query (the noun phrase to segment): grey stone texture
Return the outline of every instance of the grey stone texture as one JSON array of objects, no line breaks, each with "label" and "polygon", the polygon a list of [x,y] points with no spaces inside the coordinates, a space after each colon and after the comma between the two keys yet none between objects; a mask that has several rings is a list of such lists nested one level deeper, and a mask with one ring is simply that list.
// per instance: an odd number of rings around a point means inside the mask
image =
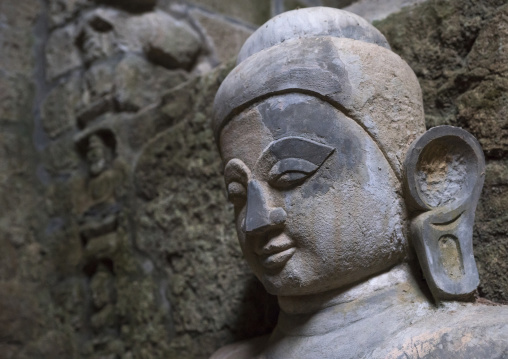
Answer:
[{"label": "grey stone texture", "polygon": [[[224,22],[220,17],[195,8],[191,13],[191,14],[200,28],[213,46],[217,60],[221,62],[226,62],[235,57],[236,57],[241,47],[247,38],[251,35],[252,31],[236,24]],[[224,41],[227,37],[229,41]]]},{"label": "grey stone texture", "polygon": [[[274,326],[278,309],[273,296],[267,295],[244,263],[232,226],[233,208],[224,203],[225,188],[209,124],[214,93],[230,68],[245,38],[269,17],[276,1],[147,1],[143,7],[122,6],[123,2],[72,0],[0,0],[0,323],[0,356],[7,358],[206,358],[222,345],[269,332]],[[480,295],[495,301],[508,300],[506,275],[506,218],[508,177],[504,137],[506,104],[504,82],[505,62],[501,44],[507,39],[503,25],[507,13],[501,2],[473,2],[453,0],[448,7],[436,1],[408,9],[379,25],[395,51],[411,64],[422,85],[427,125],[451,124],[465,127],[479,139],[487,158],[485,186],[477,212],[474,245],[480,276]],[[112,160],[101,180],[92,185],[87,158],[89,135],[97,132],[103,136]],[[295,6],[349,6],[352,0],[281,2],[280,12]],[[193,40],[174,52],[169,37],[151,38],[176,27]],[[159,45],[161,54],[184,54],[176,68],[145,50]],[[104,207],[94,207],[98,192],[107,194]],[[97,233],[87,240],[81,233]]]},{"label": "grey stone texture", "polygon": [[46,61],[47,65],[46,72],[48,80],[52,80],[55,78],[81,66],[82,62],[78,49],[75,45],[76,39],[76,26],[72,24],[65,27],[57,29],[54,31],[46,44]]},{"label": "grey stone texture", "polygon": [[505,275],[508,269],[505,261],[507,233],[508,184],[506,180],[508,171],[506,137],[506,113],[508,106],[506,91],[506,57],[504,44],[508,39],[505,26],[508,9],[504,1],[493,1],[477,2],[464,0],[447,2],[429,1],[416,7],[407,9],[376,24],[390,42],[392,49],[408,62],[418,77],[422,88],[427,126],[446,125],[460,126],[474,135],[479,141],[485,153],[486,163],[485,186],[479,201],[476,217],[474,237],[474,251],[480,275],[479,295],[498,301],[508,301],[508,282]]},{"label": "grey stone texture", "polygon": [[271,7],[271,0],[265,0],[254,1],[246,0],[189,0],[188,2],[202,8],[216,12],[249,24],[260,25],[269,19],[271,15],[270,11]]},{"label": "grey stone texture", "polygon": [[424,0],[377,0],[373,1],[369,0],[359,0],[343,8],[343,9],[354,13],[364,18],[369,21],[381,20],[385,18],[391,14],[399,12],[403,8],[417,4],[426,1]]}]

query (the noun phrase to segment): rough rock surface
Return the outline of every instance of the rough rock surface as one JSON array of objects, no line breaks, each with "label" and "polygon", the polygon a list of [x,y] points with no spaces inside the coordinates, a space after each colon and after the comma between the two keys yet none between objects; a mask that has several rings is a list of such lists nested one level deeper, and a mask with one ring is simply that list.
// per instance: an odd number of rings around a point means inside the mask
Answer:
[{"label": "rough rock surface", "polygon": [[[179,358],[196,358],[209,356],[209,348],[217,343],[238,340],[265,333],[273,325],[274,313],[269,312],[273,305],[259,282],[252,276],[239,250],[233,223],[232,207],[226,203],[220,163],[209,122],[211,115],[211,105],[217,89],[228,69],[223,69],[211,75],[189,83],[166,95],[163,111],[171,114],[174,110],[185,115],[174,125],[160,133],[145,145],[137,162],[134,177],[137,193],[141,196],[136,216],[139,222],[137,242],[138,248],[152,257],[156,267],[163,268],[168,282],[167,295],[173,309],[173,321],[175,336],[170,346],[172,355]],[[176,103],[174,98],[183,92],[191,95],[184,101]]]},{"label": "rough rock surface", "polygon": [[479,289],[480,295],[494,301],[508,301],[507,257],[508,253],[508,74],[508,6],[504,0],[473,1],[467,0],[439,1],[431,0],[420,5],[406,9],[375,25],[386,35],[394,51],[407,61],[419,78],[423,93],[427,127],[446,124],[462,127],[473,134],[483,147],[487,162],[485,185],[476,214],[476,229],[474,233],[475,255],[479,269],[481,283]]}]

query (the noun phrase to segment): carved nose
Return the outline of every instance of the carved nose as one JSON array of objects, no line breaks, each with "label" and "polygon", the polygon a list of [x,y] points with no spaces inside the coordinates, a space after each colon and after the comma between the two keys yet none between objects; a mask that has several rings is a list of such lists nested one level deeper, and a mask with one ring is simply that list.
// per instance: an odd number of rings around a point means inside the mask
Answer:
[{"label": "carved nose", "polygon": [[285,222],[287,215],[283,208],[278,207],[276,208],[269,207],[267,203],[267,199],[261,186],[257,181],[250,181],[247,190],[247,206],[245,222],[245,229],[246,233],[251,233],[262,232],[271,228],[271,227],[281,225]]}]

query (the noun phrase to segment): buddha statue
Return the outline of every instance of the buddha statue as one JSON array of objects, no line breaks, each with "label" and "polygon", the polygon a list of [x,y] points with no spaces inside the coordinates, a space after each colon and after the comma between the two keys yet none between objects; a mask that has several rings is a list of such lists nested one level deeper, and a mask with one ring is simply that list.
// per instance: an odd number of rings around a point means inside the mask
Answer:
[{"label": "buddha statue", "polygon": [[239,53],[237,65],[222,83],[215,98],[213,129],[223,163],[228,200],[234,205],[237,234],[244,257],[268,292],[277,296],[281,311],[274,331],[269,335],[223,347],[213,355],[213,359],[269,358],[508,358],[508,306],[487,305],[475,299],[479,278],[472,250],[472,230],[476,205],[483,185],[485,162],[480,146],[474,137],[460,128],[443,125],[426,131],[420,86],[414,73],[404,61],[392,51],[384,36],[364,19],[342,10],[318,7],[290,11],[273,18],[252,34]]}]

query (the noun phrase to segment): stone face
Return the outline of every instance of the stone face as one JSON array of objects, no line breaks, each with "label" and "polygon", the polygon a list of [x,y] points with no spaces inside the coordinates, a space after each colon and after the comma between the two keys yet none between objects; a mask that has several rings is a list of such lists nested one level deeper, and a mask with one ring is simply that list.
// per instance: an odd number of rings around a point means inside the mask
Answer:
[{"label": "stone face", "polygon": [[[344,11],[327,8],[311,8],[286,12],[267,22],[250,37],[240,51],[237,65],[221,84],[215,99],[212,126],[222,160],[227,197],[234,208],[235,225],[242,252],[249,266],[268,292],[277,296],[280,309],[277,325],[271,335],[219,349],[211,358],[307,358],[317,354],[323,358],[400,358],[412,354],[415,340],[419,348],[416,355],[447,357],[464,356],[499,356],[508,349],[508,328],[499,317],[508,315],[508,308],[460,302],[472,302],[480,280],[473,254],[473,233],[474,215],[486,173],[483,151],[477,140],[465,130],[450,126],[435,127],[426,132],[420,86],[414,74],[400,57],[391,52],[383,36],[370,24]],[[465,334],[479,339],[473,343],[461,342]],[[413,253],[417,254],[420,272],[408,269],[416,265]],[[382,322],[388,330],[380,332],[374,323]],[[433,349],[441,340],[453,343]],[[422,291],[432,292],[433,302]],[[417,316],[411,307],[422,309]]]}]

